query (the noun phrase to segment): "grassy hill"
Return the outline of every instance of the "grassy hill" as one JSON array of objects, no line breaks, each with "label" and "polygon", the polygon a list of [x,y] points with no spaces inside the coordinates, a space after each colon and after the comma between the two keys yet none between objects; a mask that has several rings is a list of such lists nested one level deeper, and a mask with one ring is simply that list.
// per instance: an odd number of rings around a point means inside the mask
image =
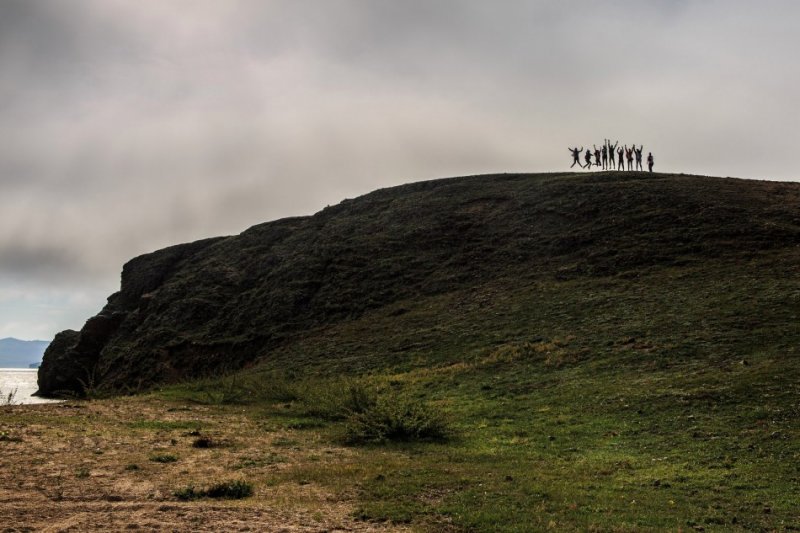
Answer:
[{"label": "grassy hill", "polygon": [[79,333],[61,334],[47,354],[40,378],[78,363],[91,371],[93,392],[178,383],[157,396],[170,402],[203,401],[221,409],[245,409],[249,417],[297,435],[297,442],[339,442],[347,422],[323,409],[328,401],[362,389],[445,415],[451,428],[445,441],[370,444],[349,467],[317,460],[279,473],[249,472],[255,481],[281,487],[302,481],[337,491],[356,491],[359,517],[433,530],[471,531],[728,529],[800,529],[800,362],[797,351],[800,338],[800,185],[691,176],[612,173],[478,176],[426,182],[377,191],[307,217],[267,223],[236,236],[180,246],[135,259],[124,267],[121,292]]},{"label": "grassy hill", "polygon": [[[320,331],[349,326],[389,314],[391,330],[404,332],[425,350],[442,353],[441,348],[456,341],[458,349],[483,346],[496,335],[480,326],[485,319],[466,314],[476,295],[486,291],[510,297],[540,284],[557,288],[585,280],[594,290],[606,281],[632,280],[670,268],[709,270],[709,261],[723,269],[733,261],[737,270],[749,263],[792,254],[800,241],[800,214],[796,184],[630,173],[480,176],[424,182],[381,190],[324,210],[314,216],[282,220],[256,226],[237,236],[181,245],[136,258],[123,267],[121,291],[111,296],[105,309],[86,324],[81,333],[64,333],[53,345],[40,373],[40,386],[46,394],[62,389],[78,392],[86,382],[110,389],[139,389],[166,382],[261,362],[295,366],[318,356],[285,356]],[[409,364],[422,354],[403,344],[373,353],[369,341],[353,345],[335,342],[338,353],[323,358],[326,362],[384,368],[395,363]],[[437,322],[475,324],[475,343],[465,346],[469,339],[429,331],[430,324],[409,322],[427,299],[438,302],[445,296],[465,300]],[[487,294],[482,306],[494,300]]]}]

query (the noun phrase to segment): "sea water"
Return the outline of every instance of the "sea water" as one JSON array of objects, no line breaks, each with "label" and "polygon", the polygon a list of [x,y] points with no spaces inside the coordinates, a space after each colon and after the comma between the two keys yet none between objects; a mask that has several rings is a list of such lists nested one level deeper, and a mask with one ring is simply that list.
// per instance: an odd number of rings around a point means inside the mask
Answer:
[{"label": "sea water", "polygon": [[0,368],[0,405],[7,403],[9,393],[16,391],[10,403],[17,404],[47,403],[54,401],[31,396],[38,390],[37,381],[37,369],[5,368]]}]

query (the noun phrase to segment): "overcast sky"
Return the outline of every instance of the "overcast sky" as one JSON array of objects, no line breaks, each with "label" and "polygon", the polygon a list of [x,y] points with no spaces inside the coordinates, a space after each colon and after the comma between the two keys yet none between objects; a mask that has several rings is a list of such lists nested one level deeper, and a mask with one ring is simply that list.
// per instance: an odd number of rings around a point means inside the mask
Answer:
[{"label": "overcast sky", "polygon": [[133,256],[176,243],[242,231],[250,225],[290,215],[310,214],[330,204],[379,188],[423,179],[492,172],[567,170],[571,160],[566,146],[599,144],[607,137],[654,151],[658,171],[788,180],[797,179],[800,70],[798,66],[800,3],[795,0],[687,0],[537,1],[505,0],[0,0],[0,336],[49,339],[62,328],[78,329],[104,305],[106,296],[118,289],[121,265]]}]

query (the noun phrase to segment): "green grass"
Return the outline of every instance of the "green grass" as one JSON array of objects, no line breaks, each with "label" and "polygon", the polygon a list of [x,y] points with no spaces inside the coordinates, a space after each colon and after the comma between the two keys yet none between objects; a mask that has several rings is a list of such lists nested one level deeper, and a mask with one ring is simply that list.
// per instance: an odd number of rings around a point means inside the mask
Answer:
[{"label": "green grass", "polygon": [[[533,282],[507,280],[482,289],[482,294],[458,293],[428,299],[399,316],[377,313],[306,337],[296,346],[250,375],[267,383],[279,366],[295,373],[297,389],[329,395],[341,353],[332,354],[330,366],[320,365],[321,353],[344,352],[370,328],[370,343],[348,362],[363,371],[359,382],[366,388],[395,391],[396,397],[412,398],[446,415],[456,436],[444,442],[380,443],[361,448],[358,465],[345,471],[310,461],[280,471],[273,483],[315,482],[342,491],[358,488],[357,517],[408,524],[428,531],[446,527],[458,531],[525,531],[549,529],[615,531],[705,530],[787,530],[800,527],[800,394],[799,325],[800,279],[788,273],[786,258],[776,255],[767,260],[745,263],[720,261],[699,265],[651,269],[634,278],[617,276],[588,280]],[[253,416],[292,431],[315,431],[333,443],[340,442],[348,418],[330,415],[331,409],[310,410],[301,392],[294,401],[256,400],[250,407]],[[451,334],[443,343],[430,343],[420,334],[404,357],[380,369],[381,359],[411,342],[406,333],[417,321]],[[301,441],[281,436],[272,445],[297,448]],[[186,388],[169,391],[172,399]]]}]

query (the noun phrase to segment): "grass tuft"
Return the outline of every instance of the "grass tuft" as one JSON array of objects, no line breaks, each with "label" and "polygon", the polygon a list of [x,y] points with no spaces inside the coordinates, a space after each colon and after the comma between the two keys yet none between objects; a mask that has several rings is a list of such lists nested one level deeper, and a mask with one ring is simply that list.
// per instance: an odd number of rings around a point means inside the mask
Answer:
[{"label": "grass tuft", "polygon": [[241,480],[230,481],[218,483],[204,489],[198,489],[191,485],[175,491],[174,496],[180,500],[185,501],[197,500],[202,498],[223,499],[243,499],[252,496],[254,491],[251,483]]},{"label": "grass tuft", "polygon": [[159,463],[172,463],[178,461],[178,457],[172,454],[160,454],[158,455],[154,455],[149,458],[151,461]]},{"label": "grass tuft", "polygon": [[17,388],[4,392],[0,389],[0,406],[7,406],[15,404],[15,398],[17,394]]}]

